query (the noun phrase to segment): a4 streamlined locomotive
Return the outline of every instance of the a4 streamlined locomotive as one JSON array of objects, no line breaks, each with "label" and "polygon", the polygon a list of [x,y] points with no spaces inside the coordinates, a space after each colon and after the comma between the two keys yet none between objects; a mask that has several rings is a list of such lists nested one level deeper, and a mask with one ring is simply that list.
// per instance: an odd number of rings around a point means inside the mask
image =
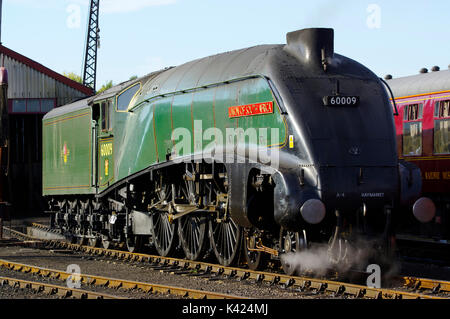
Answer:
[{"label": "a4 streamlined locomotive", "polygon": [[[150,74],[142,78],[124,83],[103,93],[53,110],[43,120],[43,194],[48,200],[53,217],[53,225],[73,234],[78,241],[107,247],[113,242],[125,242],[131,252],[150,242],[162,256],[183,252],[187,259],[201,259],[208,250],[224,265],[231,265],[244,255],[250,268],[258,268],[266,255],[276,259],[282,254],[306,249],[311,242],[327,243],[332,260],[339,262],[344,257],[346,244],[360,236],[376,237],[387,243],[392,233],[392,221],[401,202],[412,201],[420,188],[420,177],[414,167],[398,164],[393,110],[385,86],[377,76],[360,64],[334,52],[334,30],[313,28],[287,33],[287,45],[262,45],[216,55]],[[283,264],[287,273],[296,271],[288,264]]]}]

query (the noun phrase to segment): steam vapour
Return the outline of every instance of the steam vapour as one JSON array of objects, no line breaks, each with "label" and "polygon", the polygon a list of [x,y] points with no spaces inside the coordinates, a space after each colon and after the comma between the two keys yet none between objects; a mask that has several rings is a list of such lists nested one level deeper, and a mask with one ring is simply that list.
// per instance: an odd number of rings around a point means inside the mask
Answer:
[{"label": "steam vapour", "polygon": [[[365,269],[369,263],[369,259],[374,256],[375,251],[370,243],[364,242],[366,243],[361,242],[356,244],[350,245],[346,244],[338,245],[333,252],[329,252],[329,245],[318,246],[312,247],[309,249],[298,252],[293,252],[285,254],[281,256],[282,260],[287,263],[292,267],[296,269],[298,274],[303,273],[312,273],[318,276],[323,276],[331,269],[335,270],[341,273],[345,273],[351,269]],[[332,256],[336,256],[337,253],[345,257],[338,261]]]}]

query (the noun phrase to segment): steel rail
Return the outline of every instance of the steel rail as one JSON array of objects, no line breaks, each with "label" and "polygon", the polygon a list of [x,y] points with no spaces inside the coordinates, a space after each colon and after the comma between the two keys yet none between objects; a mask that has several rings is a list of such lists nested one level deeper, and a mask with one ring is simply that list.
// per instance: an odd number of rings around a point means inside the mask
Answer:
[{"label": "steel rail", "polygon": [[404,286],[411,289],[418,290],[430,290],[435,293],[444,292],[450,293],[450,281],[445,281],[423,278],[419,278],[407,276],[400,276],[402,277],[397,277]]},{"label": "steel rail", "polygon": [[[15,230],[10,228],[11,227],[3,226],[3,229],[8,232],[13,236],[17,238],[22,240],[31,241],[41,242],[44,240],[42,240]],[[45,227],[45,226],[38,224],[34,225],[32,226],[40,228]],[[35,226],[38,225],[40,226]]]},{"label": "steel rail", "polygon": [[94,292],[80,289],[67,287],[40,282],[37,282],[7,277],[0,277],[0,286],[8,285],[14,288],[21,288],[30,289],[39,293],[45,293],[49,295],[57,295],[63,298],[68,298],[70,297],[80,299],[128,299],[128,298],[101,293]]},{"label": "steel rail", "polygon": [[[100,256],[116,258],[121,260],[147,263],[158,267],[160,270],[172,272],[179,270],[202,272],[206,274],[217,274],[229,277],[240,278],[241,280],[252,279],[258,282],[268,282],[272,284],[279,284],[301,290],[309,289],[319,292],[329,292],[335,295],[343,294],[352,296],[356,298],[385,299],[446,299],[448,298],[433,295],[438,292],[450,292],[450,288],[449,283],[437,280],[425,279],[410,277],[401,277],[400,281],[404,288],[408,289],[421,290],[432,289],[432,295],[408,291],[382,288],[374,288],[361,285],[316,278],[300,276],[291,276],[272,272],[258,271],[234,267],[226,267],[221,265],[183,259],[167,257],[109,249],[74,244],[56,240],[44,240],[48,245],[59,248],[64,248],[89,254],[96,256]],[[44,230],[48,227],[33,222],[33,226]]]},{"label": "steel rail", "polygon": [[248,298],[238,296],[207,291],[171,286],[142,282],[92,275],[68,273],[64,271],[39,267],[0,259],[0,266],[10,270],[39,275],[63,281],[72,280],[69,278],[76,278],[81,283],[88,285],[93,285],[116,289],[121,288],[128,290],[132,290],[139,289],[146,293],[159,293],[168,294],[195,299],[246,299]]}]

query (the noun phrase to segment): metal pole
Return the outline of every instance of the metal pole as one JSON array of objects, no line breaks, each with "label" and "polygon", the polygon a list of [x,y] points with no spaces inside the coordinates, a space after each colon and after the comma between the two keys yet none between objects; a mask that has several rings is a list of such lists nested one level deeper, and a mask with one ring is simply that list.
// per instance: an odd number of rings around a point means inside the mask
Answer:
[{"label": "metal pole", "polygon": [[[2,66],[0,69],[0,134],[0,240],[3,239],[3,219],[8,218],[6,215],[8,203],[6,201],[6,193],[9,195],[8,192],[5,192],[7,189],[7,180],[6,175],[7,177],[8,160],[7,156],[8,152],[8,141],[9,137],[8,130],[9,130],[7,102],[8,74],[6,68]],[[0,8],[1,6],[1,0],[0,1]]]},{"label": "metal pole", "polygon": [[2,43],[1,38],[2,32],[1,34],[2,26],[2,0],[0,0],[0,46]]},{"label": "metal pole", "polygon": [[97,53],[99,46],[99,31],[100,33],[99,24],[99,8],[100,0],[90,0],[90,8],[88,20],[88,24],[86,44],[84,59],[83,76],[83,85],[90,87],[95,93],[96,83],[97,59]]}]

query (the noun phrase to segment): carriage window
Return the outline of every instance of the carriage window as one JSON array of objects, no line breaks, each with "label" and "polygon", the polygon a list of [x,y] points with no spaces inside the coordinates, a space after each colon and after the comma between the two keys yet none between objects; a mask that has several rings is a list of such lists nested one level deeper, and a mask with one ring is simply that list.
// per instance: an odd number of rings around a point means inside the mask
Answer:
[{"label": "carriage window", "polygon": [[403,156],[416,156],[422,154],[422,122],[404,122],[403,125]]},{"label": "carriage window", "polygon": [[434,127],[434,154],[450,154],[450,100],[444,101],[436,102],[434,116],[435,114]]},{"label": "carriage window", "polygon": [[411,121],[415,120],[422,119],[423,111],[423,104],[411,104],[413,105],[408,105],[404,107],[404,120],[407,121]]},{"label": "carriage window", "polygon": [[445,117],[450,117],[450,100],[448,100],[444,101],[436,102],[436,106],[437,112],[435,112],[435,116],[438,117],[442,118]]},{"label": "carriage window", "polygon": [[421,120],[423,116],[423,104],[412,104],[404,107],[403,139],[403,156],[416,156],[422,154],[422,125]]},{"label": "carriage window", "polygon": [[125,111],[127,110],[132,99],[135,95],[140,89],[142,84],[138,83],[125,90],[125,91],[118,96],[117,101],[117,110],[120,111]]}]

